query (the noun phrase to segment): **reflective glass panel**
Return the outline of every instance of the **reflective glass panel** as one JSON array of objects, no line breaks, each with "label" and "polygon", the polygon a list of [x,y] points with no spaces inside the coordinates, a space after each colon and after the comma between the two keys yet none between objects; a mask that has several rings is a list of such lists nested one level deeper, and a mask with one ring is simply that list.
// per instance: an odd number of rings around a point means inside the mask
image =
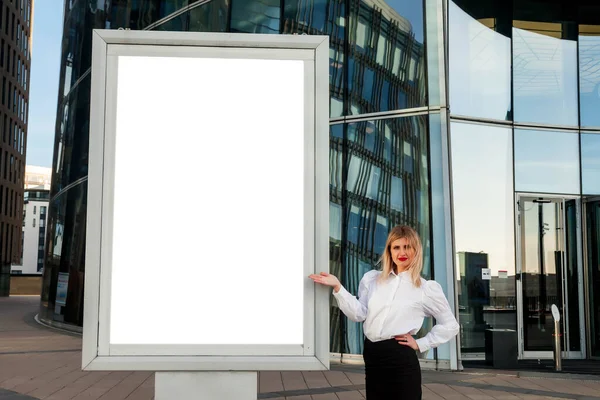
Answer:
[{"label": "reflective glass panel", "polygon": [[227,25],[229,9],[228,2],[227,0],[213,0],[203,5],[192,9],[188,13],[189,19],[188,31],[207,32],[225,32],[227,29]]},{"label": "reflective glass panel", "polygon": [[578,126],[577,64],[577,41],[564,38],[568,37],[567,24],[535,22],[514,21],[513,40],[514,122],[530,122],[534,123]]},{"label": "reflective glass panel", "polygon": [[579,146],[577,133],[515,129],[514,137],[515,145],[515,190],[523,192],[578,194],[580,189],[579,180]]},{"label": "reflective glass panel", "polygon": [[392,0],[383,8],[362,1],[352,0],[350,4],[350,53],[348,57],[348,76],[349,114],[359,114],[423,106],[427,105],[425,70],[425,58],[423,18],[423,2],[419,0]]},{"label": "reflective glass panel", "polygon": [[81,326],[83,321],[83,301],[85,257],[85,232],[87,201],[87,180],[69,189],[53,199],[49,205],[46,253],[40,312],[41,319],[50,323],[56,321]]},{"label": "reflective glass panel", "polygon": [[450,23],[449,28],[449,61],[450,107],[452,114],[502,120],[512,119],[511,108],[511,48],[510,29],[505,28],[510,25],[510,9],[502,3],[495,6],[494,2],[490,2],[490,7],[485,9],[485,13],[481,12],[481,7],[474,7],[472,2],[456,1],[460,4],[464,2],[463,9],[451,1],[449,12]]},{"label": "reflective glass panel", "polygon": [[258,33],[268,33],[275,34],[279,33],[280,25],[280,0],[260,0],[242,1],[238,0],[231,3],[231,32]]},{"label": "reflective glass panel", "polygon": [[[562,284],[562,262],[561,258],[564,251],[564,220],[562,212],[562,201],[555,199],[528,199],[520,198],[519,202],[521,231],[521,264],[523,332],[523,351],[552,351],[554,326],[551,311],[551,305],[556,304],[561,314],[561,320],[565,319],[562,299],[563,295]],[[561,324],[560,335],[564,337],[564,331]]]},{"label": "reflective glass panel", "polygon": [[[485,329],[516,329],[517,315],[515,290],[513,177],[512,164],[512,133],[510,128],[460,123],[454,122],[451,126],[452,171],[455,247],[457,255],[456,275],[459,307],[459,322],[461,326],[461,350],[464,358],[468,358],[468,353],[480,353],[485,351]],[[483,271],[489,271],[490,279],[484,279]]]},{"label": "reflective glass panel", "polygon": [[584,210],[585,214],[586,240],[586,254],[588,269],[588,277],[587,277],[589,297],[589,305],[590,345],[589,354],[594,357],[600,357],[600,200],[591,200],[586,202]]},{"label": "reflective glass panel", "polygon": [[343,115],[344,109],[344,71],[345,65],[344,50],[346,26],[345,5],[345,0],[284,0],[284,19],[282,23],[282,30],[284,34],[299,34],[328,35],[330,48],[329,55],[330,97],[330,117],[339,117]]},{"label": "reflective glass panel", "polygon": [[600,92],[600,35],[600,26],[579,25],[579,78],[580,100],[580,122],[581,126],[600,126]]},{"label": "reflective glass panel", "polygon": [[[427,115],[420,116],[358,122],[347,125],[347,155],[345,191],[347,201],[344,212],[345,226],[343,284],[352,293],[356,294],[361,277],[371,269],[375,269],[383,251],[389,230],[396,225],[405,224],[414,227],[420,234],[424,248],[424,261],[423,276],[431,277],[431,241],[430,237]],[[345,352],[362,354],[363,342],[362,325],[344,319],[346,325]],[[427,322],[418,335],[424,335],[431,326]]]},{"label": "reflective glass panel", "polygon": [[589,134],[581,133],[581,157],[582,179],[582,193],[600,195],[600,134]]}]

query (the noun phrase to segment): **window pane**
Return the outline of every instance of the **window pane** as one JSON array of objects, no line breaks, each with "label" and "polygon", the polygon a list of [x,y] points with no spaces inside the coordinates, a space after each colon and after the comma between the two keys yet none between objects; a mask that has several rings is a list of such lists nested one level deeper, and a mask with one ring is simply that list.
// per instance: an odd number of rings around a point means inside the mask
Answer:
[{"label": "window pane", "polygon": [[345,0],[284,0],[284,20],[281,25],[284,34],[328,35],[330,48],[329,57],[330,99],[330,117],[339,117],[343,115],[344,69],[345,65],[344,54],[344,47],[346,19]]},{"label": "window pane", "polygon": [[[466,353],[485,352],[485,329],[516,329],[516,308],[515,285],[512,159],[512,128],[486,126],[460,123],[451,123],[451,135],[455,247],[457,255],[457,284],[459,308],[459,321],[461,325],[461,349],[464,357]],[[490,268],[491,280],[482,280],[482,268]]]},{"label": "window pane", "polygon": [[579,151],[578,134],[574,133],[530,130],[521,130],[515,129],[515,185],[516,191],[529,192],[579,194]]},{"label": "window pane", "polygon": [[582,182],[582,190],[583,194],[591,194],[600,195],[600,134],[581,134],[581,154]]},{"label": "window pane", "polygon": [[449,13],[450,20],[449,29],[450,106],[453,114],[503,120],[512,119],[511,110],[511,48],[510,29],[505,28],[510,25],[510,9],[503,4],[485,10],[485,14],[479,15],[481,7],[466,6],[465,11],[451,1]]},{"label": "window pane", "polygon": [[231,9],[231,32],[258,33],[271,33],[275,34],[279,33],[280,11],[280,4],[279,0],[261,0],[239,1],[233,1]]},{"label": "window pane", "polygon": [[[427,277],[431,275],[429,199],[427,114],[421,116],[357,122],[347,125],[348,153],[346,159],[347,180],[345,187],[347,203],[344,213],[346,234],[343,281],[344,286],[352,293],[356,294],[360,280],[365,273],[377,267],[378,260],[384,250],[388,232],[394,225],[405,224],[414,227],[420,234],[424,248],[424,261],[423,276]],[[362,325],[345,320],[347,325],[345,338],[346,352],[357,354],[362,353]],[[428,331],[430,324],[426,323],[418,335],[422,335]]]},{"label": "window pane", "polygon": [[568,24],[552,23],[537,23],[518,21],[514,21],[513,38],[514,102],[515,121],[562,125],[578,126],[577,75],[577,40],[560,39],[568,34],[565,30]]},{"label": "window pane", "polygon": [[385,12],[373,3],[351,1],[350,18],[350,53],[348,59],[348,75],[349,113],[354,115],[367,113],[425,106],[427,102],[425,70],[425,60],[423,12],[423,0],[388,0]]},{"label": "window pane", "polygon": [[600,126],[600,114],[598,111],[600,108],[600,36],[596,36],[598,27],[580,25],[579,46],[579,67],[580,107],[581,126]]}]

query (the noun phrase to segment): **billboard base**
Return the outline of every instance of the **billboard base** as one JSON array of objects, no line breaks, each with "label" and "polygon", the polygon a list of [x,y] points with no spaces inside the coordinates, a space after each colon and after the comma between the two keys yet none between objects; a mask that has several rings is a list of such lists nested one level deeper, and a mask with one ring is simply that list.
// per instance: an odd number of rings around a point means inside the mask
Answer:
[{"label": "billboard base", "polygon": [[233,371],[211,372],[156,372],[155,377],[155,400],[170,400],[174,399],[183,400],[256,400],[258,389],[258,377],[257,372],[243,372]]}]

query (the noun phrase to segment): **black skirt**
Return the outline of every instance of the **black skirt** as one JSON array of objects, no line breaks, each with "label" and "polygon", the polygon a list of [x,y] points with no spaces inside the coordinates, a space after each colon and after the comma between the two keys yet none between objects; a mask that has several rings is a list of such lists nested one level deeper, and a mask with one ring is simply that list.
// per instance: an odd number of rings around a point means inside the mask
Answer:
[{"label": "black skirt", "polygon": [[366,400],[420,400],[422,397],[420,365],[415,350],[407,346],[399,344],[395,339],[373,342],[365,338],[363,357],[365,365],[366,395]]}]

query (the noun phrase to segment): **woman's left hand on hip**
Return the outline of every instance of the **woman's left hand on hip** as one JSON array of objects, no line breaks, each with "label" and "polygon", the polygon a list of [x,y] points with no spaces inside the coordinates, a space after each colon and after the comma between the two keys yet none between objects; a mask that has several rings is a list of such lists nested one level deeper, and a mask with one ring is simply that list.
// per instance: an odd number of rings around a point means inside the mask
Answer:
[{"label": "woman's left hand on hip", "polygon": [[394,336],[394,338],[399,344],[404,345],[410,347],[415,350],[419,350],[418,345],[412,335],[408,334],[404,334],[402,335],[398,335]]}]

